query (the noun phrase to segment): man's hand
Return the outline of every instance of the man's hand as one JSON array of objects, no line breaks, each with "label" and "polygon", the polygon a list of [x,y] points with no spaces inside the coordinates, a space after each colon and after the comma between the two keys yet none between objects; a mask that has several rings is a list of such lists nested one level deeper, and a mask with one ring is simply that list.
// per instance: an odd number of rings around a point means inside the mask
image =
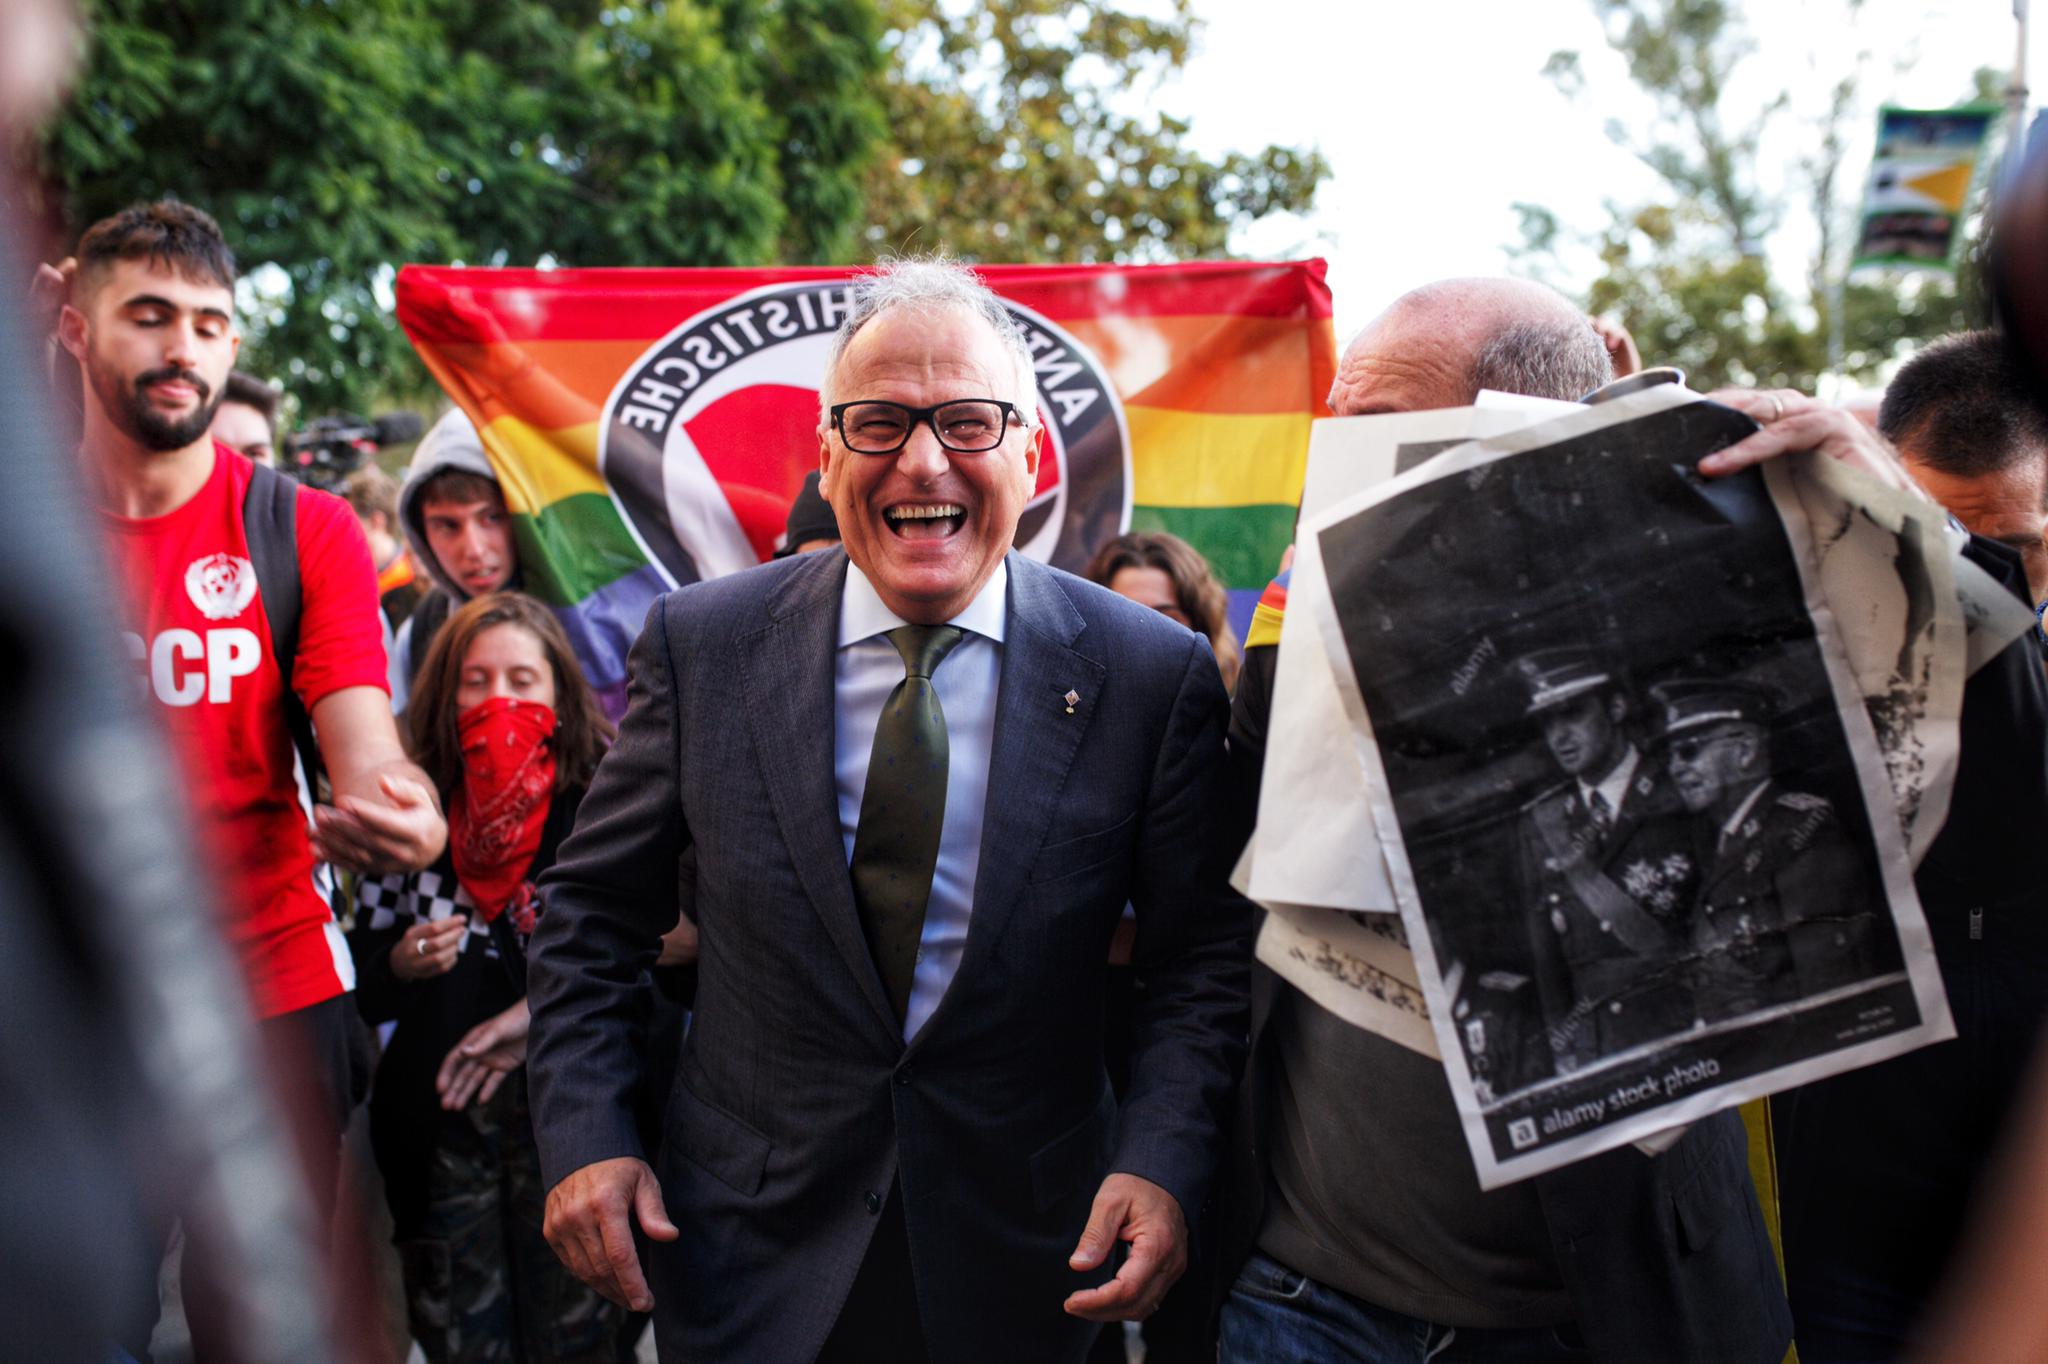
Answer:
[{"label": "man's hand", "polygon": [[698,928],[687,914],[681,914],[675,926],[662,935],[660,951],[655,964],[660,967],[672,967],[688,965],[698,958]]},{"label": "man's hand", "polygon": [[666,1217],[657,1180],[649,1166],[637,1157],[620,1157],[586,1165],[566,1177],[547,1194],[543,1234],[561,1261],[576,1277],[609,1300],[633,1311],[651,1311],[654,1302],[635,1253],[629,1215],[637,1215],[641,1229],[654,1241],[674,1241],[680,1232]]},{"label": "man's hand", "polygon": [[377,798],[341,795],[333,806],[315,807],[312,841],[316,857],[357,873],[378,874],[420,869],[432,864],[446,844],[446,825],[430,790],[424,784],[403,776],[388,773],[378,779]]},{"label": "man's hand", "polygon": [[1620,379],[1635,374],[1643,368],[1638,348],[1629,331],[1618,321],[1597,316],[1589,316],[1588,320],[1602,341],[1610,360],[1614,379]]},{"label": "man's hand", "polygon": [[1890,487],[1926,499],[1928,495],[1915,482],[1888,443],[1851,414],[1791,390],[1722,389],[1707,395],[1710,400],[1746,413],[1764,429],[1699,461],[1699,473],[1709,477],[1724,476],[1788,452],[1813,450],[1846,463]]},{"label": "man's hand", "polygon": [[442,1061],[435,1084],[445,1111],[459,1111],[471,1102],[488,1103],[508,1076],[525,1062],[530,1019],[528,1004],[524,997],[500,1013],[470,1029]]},{"label": "man's hand", "polygon": [[1087,1271],[1103,1265],[1117,1239],[1130,1243],[1130,1252],[1114,1278],[1102,1286],[1070,1294],[1063,1307],[1069,1314],[1096,1321],[1140,1320],[1151,1315],[1187,1267],[1187,1225],[1178,1201],[1166,1190],[1148,1180],[1126,1173],[1112,1173],[1105,1179],[1094,1200],[1089,1220],[1068,1263],[1074,1270]]},{"label": "man's hand", "polygon": [[407,982],[427,979],[443,974],[452,969],[459,955],[467,928],[467,916],[456,914],[442,919],[419,922],[409,927],[390,951],[390,966],[395,977]]},{"label": "man's hand", "polygon": [[313,841],[316,856],[350,870],[372,873],[425,869],[438,858],[446,842],[446,825],[427,775],[406,757],[383,689],[364,685],[343,688],[328,694],[312,706],[313,727],[335,796],[334,805],[315,809]]}]

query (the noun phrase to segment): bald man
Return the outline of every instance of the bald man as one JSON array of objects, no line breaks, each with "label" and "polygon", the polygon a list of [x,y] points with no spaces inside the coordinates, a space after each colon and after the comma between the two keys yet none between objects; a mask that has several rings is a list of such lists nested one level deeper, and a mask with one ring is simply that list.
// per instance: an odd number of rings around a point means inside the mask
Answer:
[{"label": "bald man", "polygon": [[[1790,1320],[1748,1172],[1744,1128],[1732,1111],[1702,1121],[1655,1159],[1629,1147],[1492,1192],[1481,1192],[1441,1063],[1342,1022],[1260,967],[1254,977],[1252,1054],[1244,1090],[1236,1190],[1244,1200],[1227,1222],[1238,1244],[1218,1262],[1243,1264],[1222,1306],[1220,1359],[1240,1363],[1279,1359],[1441,1360],[1699,1360],[1777,1362],[1790,1338]],[[1582,313],[1554,292],[1523,280],[1459,279],[1428,286],[1400,299],[1356,337],[1342,358],[1329,403],[1339,416],[1466,406],[1482,388],[1574,401],[1609,379],[1606,345]],[[1248,650],[1230,729],[1233,771],[1255,810],[1276,650],[1267,643]]]}]

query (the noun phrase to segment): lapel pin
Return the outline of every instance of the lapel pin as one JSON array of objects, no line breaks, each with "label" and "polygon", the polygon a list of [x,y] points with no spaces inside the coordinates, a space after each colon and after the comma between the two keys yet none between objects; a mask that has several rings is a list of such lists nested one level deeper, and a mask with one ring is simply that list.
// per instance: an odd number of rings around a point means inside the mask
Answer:
[{"label": "lapel pin", "polygon": [[1077,691],[1070,689],[1065,694],[1063,699],[1066,704],[1066,713],[1070,715],[1076,713],[1074,708],[1080,697]]}]

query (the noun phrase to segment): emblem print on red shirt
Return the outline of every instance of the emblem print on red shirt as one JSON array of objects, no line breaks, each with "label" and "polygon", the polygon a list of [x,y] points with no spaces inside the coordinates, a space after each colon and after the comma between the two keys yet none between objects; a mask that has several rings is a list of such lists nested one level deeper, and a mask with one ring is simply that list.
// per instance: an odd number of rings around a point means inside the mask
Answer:
[{"label": "emblem print on red shirt", "polygon": [[239,615],[256,596],[257,584],[250,560],[226,553],[218,553],[195,560],[185,573],[185,587],[195,606],[208,620],[226,620]]}]

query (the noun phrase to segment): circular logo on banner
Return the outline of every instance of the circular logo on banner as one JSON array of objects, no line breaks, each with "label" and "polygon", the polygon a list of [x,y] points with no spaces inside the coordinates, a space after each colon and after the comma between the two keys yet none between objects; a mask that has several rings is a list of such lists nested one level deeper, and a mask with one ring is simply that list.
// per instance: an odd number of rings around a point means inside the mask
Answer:
[{"label": "circular logo on banner", "polygon": [[[804,476],[818,466],[819,389],[833,336],[848,310],[848,281],[821,280],[766,286],[735,297],[692,317],[645,351],[613,389],[600,420],[599,469],[648,558],[677,586],[752,566],[770,556]],[[1014,545],[1027,556],[1079,572],[1098,544],[1128,526],[1131,481],[1128,431],[1121,403],[1096,357],[1057,325],[1028,308],[1003,300],[1025,334],[1036,372],[1040,452],[1039,483],[1022,514]]]}]

